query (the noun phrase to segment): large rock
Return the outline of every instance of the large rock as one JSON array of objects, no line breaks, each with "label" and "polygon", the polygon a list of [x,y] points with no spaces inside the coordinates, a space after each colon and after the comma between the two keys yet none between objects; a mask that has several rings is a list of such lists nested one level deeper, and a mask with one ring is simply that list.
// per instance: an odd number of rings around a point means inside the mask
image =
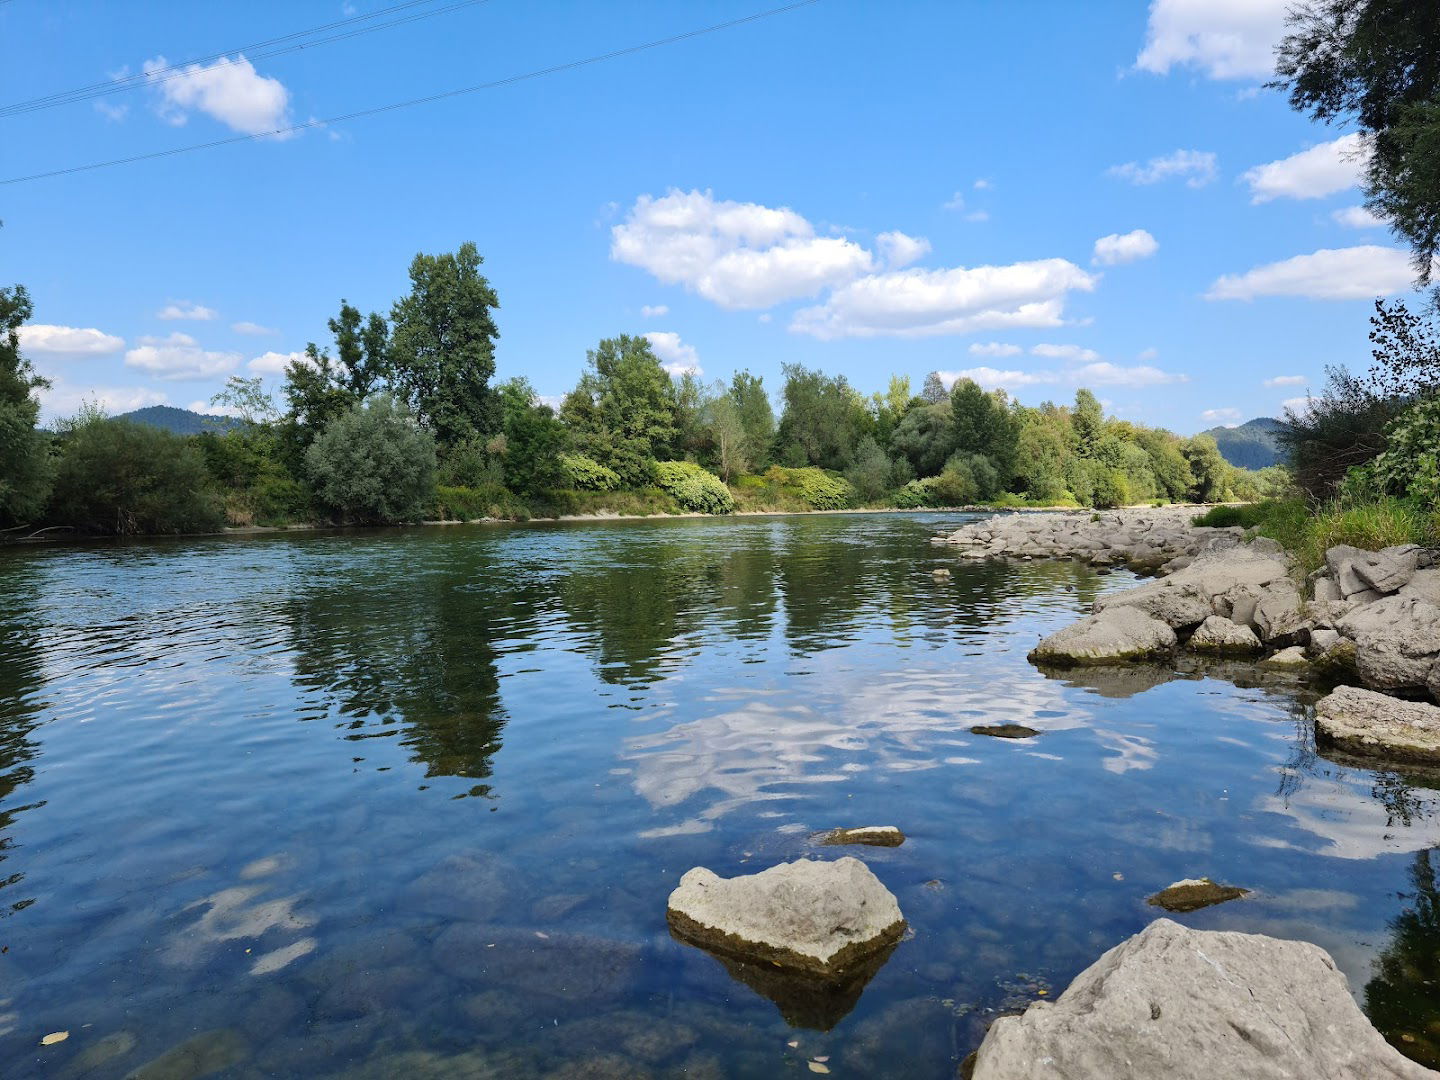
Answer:
[{"label": "large rock", "polygon": [[1440,568],[1430,568],[1416,571],[1407,584],[1400,589],[1397,595],[1404,597],[1415,597],[1440,607]]},{"label": "large rock", "polygon": [[724,879],[702,866],[689,870],[669,897],[667,916],[673,931],[685,941],[749,961],[759,961],[828,977],[837,977],[899,940],[906,927],[896,899],[864,864],[851,856],[832,861],[799,860],[783,863],[756,874]]},{"label": "large rock", "polygon": [[1440,707],[1404,700],[1352,686],[1341,686],[1316,705],[1316,738],[1353,753],[1381,757],[1391,760],[1440,763]]},{"label": "large rock", "polygon": [[1261,651],[1263,645],[1250,627],[1237,624],[1219,615],[1209,615],[1190,637],[1189,646],[1194,651],[1211,655],[1246,655]]},{"label": "large rock", "polygon": [[1326,554],[1327,566],[1337,582],[1340,591],[1346,598],[1372,590],[1382,595],[1394,593],[1408,583],[1417,570],[1419,549],[1416,545],[1403,545],[1385,548],[1379,551],[1368,551],[1346,545],[1338,545],[1329,549]]},{"label": "large rock", "polygon": [[1121,606],[1104,610],[1044,638],[1029,654],[1030,661],[1060,666],[1113,663],[1162,656],[1173,650],[1177,641],[1174,630],[1164,622],[1151,617],[1135,607]]},{"label": "large rock", "polygon": [[1023,1016],[996,1019],[977,1054],[973,1080],[1411,1080],[1440,1076],[1400,1055],[1365,1019],[1329,954],[1315,945],[1241,933],[1192,930],[1162,918],[1102,956],[1055,1001],[1032,1004]]},{"label": "large rock", "polygon": [[1255,606],[1270,594],[1266,589],[1276,589],[1276,599],[1294,598],[1294,607],[1299,607],[1298,593],[1288,579],[1288,561],[1268,548],[1246,545],[1201,553],[1189,566],[1166,577],[1139,587],[1101,597],[1094,603],[1094,611],[1098,612],[1121,606],[1134,607],[1176,629],[1196,626],[1211,614],[1219,614],[1241,624],[1253,622]]},{"label": "large rock", "polygon": [[1356,642],[1356,671],[1367,686],[1381,690],[1426,690],[1436,679],[1435,667],[1440,663],[1440,607],[1415,596],[1391,596],[1355,609],[1340,620],[1336,628],[1343,636]]}]

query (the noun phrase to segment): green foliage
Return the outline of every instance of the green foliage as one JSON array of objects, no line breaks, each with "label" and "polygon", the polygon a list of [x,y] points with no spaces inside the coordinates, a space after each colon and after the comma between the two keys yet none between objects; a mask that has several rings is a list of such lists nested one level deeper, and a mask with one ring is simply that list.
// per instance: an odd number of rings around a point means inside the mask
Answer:
[{"label": "green foliage", "polygon": [[851,506],[854,493],[849,483],[842,477],[815,467],[787,468],[773,465],[765,474],[766,481],[775,489],[794,496],[807,507],[814,510],[832,510],[845,509]]},{"label": "green foliage", "polygon": [[1185,441],[1183,452],[1194,478],[1190,492],[1191,498],[1198,502],[1211,502],[1224,500],[1227,492],[1227,482],[1231,468],[1220,453],[1214,439],[1207,436],[1199,435]]},{"label": "green foliage", "polygon": [[46,437],[35,429],[40,406],[33,392],[49,385],[20,354],[18,329],[32,314],[32,304],[24,287],[18,285],[13,288],[0,288],[0,526],[33,521],[42,513],[49,493],[52,475]]},{"label": "green foliage", "polygon": [[1322,566],[1327,549],[1342,544],[1370,550],[1406,543],[1432,545],[1440,541],[1440,519],[1431,508],[1422,508],[1407,500],[1378,498],[1355,502],[1335,500],[1316,506],[1300,498],[1269,500],[1246,507],[1216,507],[1196,519],[1196,524],[1216,526],[1238,525],[1257,529],[1259,534],[1277,540],[1293,554],[1302,571],[1308,573]]},{"label": "green foliage", "polygon": [[566,475],[559,458],[567,437],[564,428],[550,407],[540,402],[529,382],[523,378],[515,378],[501,384],[498,389],[502,413],[504,448],[502,458],[502,473],[505,486],[517,494],[528,495],[563,485]]},{"label": "green foliage", "polygon": [[686,510],[710,514],[728,514],[735,510],[735,501],[728,487],[715,476],[700,466],[689,462],[666,461],[655,464],[658,486],[674,498],[677,503]]},{"label": "green foliage", "polygon": [[1003,392],[988,394],[970,379],[958,379],[952,388],[950,400],[953,418],[953,448],[959,452],[986,455],[1005,483],[1013,477],[1018,462],[1020,425],[1012,415]]},{"label": "green foliage", "polygon": [[1440,506],[1440,461],[1440,395],[1423,399],[1401,413],[1385,429],[1386,450],[1375,458],[1372,464],[1375,484],[1384,493],[1394,496],[1407,496],[1425,505]]},{"label": "green foliage", "polygon": [[526,520],[530,515],[527,503],[503,487],[474,488],[441,484],[436,486],[435,495],[429,516],[434,520],[453,521],[472,521],[480,519],[501,519]]},{"label": "green foliage", "polygon": [[845,472],[845,478],[852,486],[861,505],[876,506],[882,503],[891,486],[894,471],[892,462],[873,438],[866,436],[860,443],[855,452],[852,464]]},{"label": "green foliage", "polygon": [[1093,457],[1097,443],[1103,435],[1104,417],[1102,408],[1098,400],[1090,390],[1081,388],[1076,394],[1072,420],[1077,449],[1082,457]]},{"label": "green foliage", "polygon": [[583,455],[575,454],[559,454],[558,461],[565,487],[578,490],[597,491],[609,491],[617,489],[620,485],[620,477],[612,470]]},{"label": "green foliage", "polygon": [[380,395],[342,415],[321,433],[306,454],[307,470],[320,502],[344,520],[359,523],[394,523],[421,519],[435,488],[436,454],[434,438],[403,407],[388,396]]},{"label": "green foliage", "polygon": [[900,421],[891,437],[891,451],[908,461],[916,474],[921,477],[938,475],[954,449],[954,411],[947,401],[935,404],[919,404],[909,410]]},{"label": "green foliage", "polygon": [[639,487],[653,483],[653,464],[660,456],[668,456],[677,437],[675,389],[647,339],[623,334],[603,341],[587,354],[588,370],[562,403],[560,415],[569,432],[574,450],[615,472],[624,486]]},{"label": "green foliage", "polygon": [[89,532],[122,535],[213,532],[223,525],[222,505],[211,484],[202,455],[189,441],[154,427],[107,419],[96,407],[61,425],[61,452],[47,520]]},{"label": "green foliage", "polygon": [[1195,526],[1224,528],[1237,526],[1248,529],[1259,525],[1267,520],[1272,512],[1272,508],[1264,504],[1251,504],[1247,505],[1216,505],[1192,519]]},{"label": "green foliage", "polygon": [[742,453],[746,468],[758,470],[768,466],[775,433],[775,419],[772,406],[763,385],[763,379],[742,370],[733,374],[730,391],[744,434]]},{"label": "green foliage", "polygon": [[1098,508],[1114,508],[1129,505],[1133,502],[1128,481],[1124,473],[1115,468],[1101,467],[1094,475],[1091,501],[1091,505]]},{"label": "green foliage", "polygon": [[899,509],[917,509],[941,505],[939,494],[934,490],[941,477],[936,476],[910,481],[897,491],[893,501]]},{"label": "green foliage", "polygon": [[798,447],[801,454],[790,457],[792,461],[803,459],[802,464],[838,471],[847,467],[868,420],[862,399],[850,386],[844,376],[831,377],[796,364],[784,365],[785,383],[783,390],[784,410],[779,428],[778,441],[785,447]]},{"label": "green foliage", "polygon": [[741,410],[734,396],[724,389],[723,384],[717,384],[717,388],[706,401],[703,416],[710,435],[710,449],[721,478],[729,481],[751,466],[747,451],[751,443],[746,431]]}]

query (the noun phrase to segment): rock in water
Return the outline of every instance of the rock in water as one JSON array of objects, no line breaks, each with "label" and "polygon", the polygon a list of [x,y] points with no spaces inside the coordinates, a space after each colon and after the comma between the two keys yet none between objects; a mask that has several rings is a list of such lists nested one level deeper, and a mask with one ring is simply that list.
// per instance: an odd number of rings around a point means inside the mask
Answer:
[{"label": "rock in water", "polygon": [[783,863],[756,874],[725,879],[700,866],[689,870],[669,897],[667,916],[672,929],[682,940],[749,961],[760,961],[825,977],[839,977],[875,953],[898,941],[906,926],[895,898],[862,862],[849,856],[833,861],[800,860]]},{"label": "rock in water", "polygon": [[1184,913],[1243,897],[1249,893],[1247,889],[1219,884],[1208,878],[1187,879],[1176,882],[1147,899],[1148,904],[1173,912]]},{"label": "rock in water", "polygon": [[1001,1017],[991,1026],[976,1056],[973,1080],[1286,1080],[1419,1080],[1440,1075],[1407,1059],[1387,1044],[1362,1014],[1329,954],[1315,945],[1235,932],[1196,931],[1163,918],[1101,956],[1054,1002],[1033,1003],[1022,1017]]},{"label": "rock in water", "polygon": [[837,828],[823,835],[821,842],[827,845],[860,845],[884,847],[897,847],[904,843],[906,835],[896,826],[869,826],[853,828]]},{"label": "rock in water", "polygon": [[977,725],[969,728],[970,734],[1009,739],[1023,739],[1037,736],[1041,733],[1036,729],[1013,723],[1006,723],[997,725]]},{"label": "rock in water", "polygon": [[1246,655],[1261,651],[1263,645],[1250,626],[1238,624],[1219,615],[1209,615],[1196,630],[1188,643],[1193,651],[1213,655]]},{"label": "rock in water", "polygon": [[1131,606],[1114,606],[1090,616],[1043,639],[1028,656],[1032,662],[1068,665],[1107,664],[1166,655],[1174,649],[1177,639],[1174,630],[1168,625]]},{"label": "rock in water", "polygon": [[1318,739],[1354,753],[1403,761],[1440,763],[1440,707],[1395,698],[1388,695],[1351,686],[1341,686],[1316,705],[1316,733]]}]

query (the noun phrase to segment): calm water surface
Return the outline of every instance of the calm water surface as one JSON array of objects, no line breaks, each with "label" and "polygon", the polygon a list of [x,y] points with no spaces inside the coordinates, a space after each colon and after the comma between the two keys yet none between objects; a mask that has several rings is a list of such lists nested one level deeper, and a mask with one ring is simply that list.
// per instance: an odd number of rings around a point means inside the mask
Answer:
[{"label": "calm water surface", "polygon": [[[1025,650],[1130,578],[1063,563],[968,564],[926,540],[963,517],[934,514],[479,527],[0,551],[0,1076],[146,1076],[691,1077],[807,1075],[806,1060],[826,1055],[832,1076],[950,1077],[995,1014],[1050,993],[1158,913],[1143,898],[1180,877],[1209,875],[1254,889],[1252,898],[1178,918],[1190,924],[1312,940],[1332,951],[1370,1015],[1407,1053],[1435,1063],[1440,1042],[1440,907],[1431,870],[1440,818],[1429,777],[1372,771],[1315,755],[1308,689],[1284,678],[1238,686],[1210,672],[1151,669],[1059,676],[1029,666]],[[811,854],[818,829],[895,823],[911,838],[901,849],[854,849],[896,895],[913,931],[856,1000],[804,1001],[670,938],[664,916],[667,892],[695,864],[728,876]],[[1041,730],[1025,742],[971,735],[969,727],[1006,721]]]}]

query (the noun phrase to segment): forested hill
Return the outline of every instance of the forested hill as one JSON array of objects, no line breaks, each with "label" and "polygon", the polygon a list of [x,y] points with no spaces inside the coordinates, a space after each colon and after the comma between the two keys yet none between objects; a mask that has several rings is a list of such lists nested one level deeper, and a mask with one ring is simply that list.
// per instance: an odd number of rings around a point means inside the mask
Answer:
[{"label": "forested hill", "polygon": [[1279,420],[1269,417],[1258,417],[1236,427],[1216,427],[1200,433],[1213,437],[1223,457],[1234,466],[1251,469],[1258,469],[1282,463],[1283,453],[1278,443],[1277,432],[1282,425]]},{"label": "forested hill", "polygon": [[158,405],[144,408],[119,415],[115,419],[150,425],[180,435],[194,435],[209,431],[223,433],[237,426],[239,422],[231,417],[205,414],[171,406]]}]

